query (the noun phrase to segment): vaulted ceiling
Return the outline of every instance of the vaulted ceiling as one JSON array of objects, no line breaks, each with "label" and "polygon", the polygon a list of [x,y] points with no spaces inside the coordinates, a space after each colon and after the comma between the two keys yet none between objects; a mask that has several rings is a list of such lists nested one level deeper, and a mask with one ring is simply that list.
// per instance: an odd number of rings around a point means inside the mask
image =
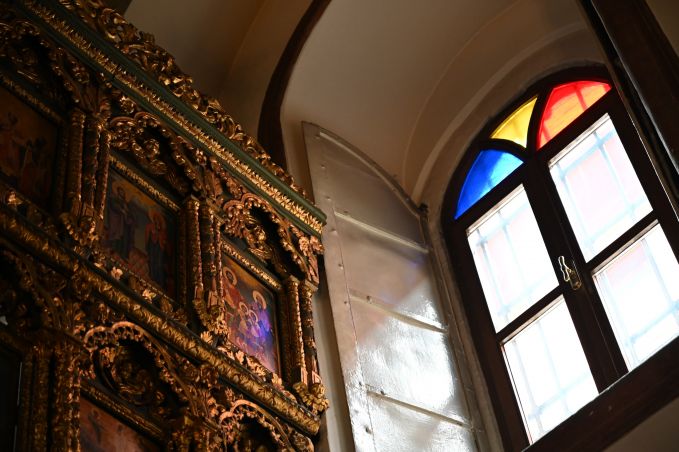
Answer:
[{"label": "vaulted ceiling", "polygon": [[[415,201],[436,205],[464,149],[485,122],[540,76],[568,65],[601,61],[599,50],[580,13],[575,0],[429,0],[423,3],[410,0],[332,0],[314,27],[293,66],[281,106],[281,120],[289,169],[301,184],[310,185],[301,128],[302,121],[317,123],[358,147],[395,179]],[[162,4],[133,0],[125,17],[141,29],[155,34],[157,42],[174,54],[181,67],[193,76],[199,88],[221,100],[224,107],[252,134],[256,134],[263,98],[275,67],[292,32],[312,0],[166,0]]]}]

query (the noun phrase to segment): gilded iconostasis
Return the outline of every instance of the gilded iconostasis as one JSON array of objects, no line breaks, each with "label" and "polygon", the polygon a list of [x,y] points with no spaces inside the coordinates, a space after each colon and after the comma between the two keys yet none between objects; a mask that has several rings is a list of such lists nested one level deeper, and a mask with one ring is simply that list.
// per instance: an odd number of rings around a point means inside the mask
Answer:
[{"label": "gilded iconostasis", "polygon": [[9,420],[0,427],[1,450],[153,451],[158,450],[311,450],[327,401],[317,367],[311,303],[318,284],[318,257],[322,251],[320,233],[324,217],[288,175],[269,160],[267,153],[216,102],[196,91],[169,54],[100,1],[62,0],[58,1],[0,1],[0,361],[0,418]]}]

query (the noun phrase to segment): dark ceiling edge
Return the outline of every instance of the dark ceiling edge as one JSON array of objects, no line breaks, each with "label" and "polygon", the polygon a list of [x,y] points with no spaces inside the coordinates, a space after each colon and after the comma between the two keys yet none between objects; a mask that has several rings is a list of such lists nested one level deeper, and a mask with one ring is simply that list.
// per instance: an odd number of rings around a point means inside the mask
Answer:
[{"label": "dark ceiling edge", "polygon": [[274,162],[283,168],[287,169],[287,163],[283,139],[282,127],[280,118],[283,99],[294,67],[301,52],[309,36],[331,0],[313,0],[300,20],[283,52],[271,77],[263,102],[259,120],[258,133],[258,140],[271,157]]},{"label": "dark ceiling edge", "polygon": [[124,15],[129,7],[132,0],[105,0],[103,3],[109,7],[117,11],[119,14]]}]

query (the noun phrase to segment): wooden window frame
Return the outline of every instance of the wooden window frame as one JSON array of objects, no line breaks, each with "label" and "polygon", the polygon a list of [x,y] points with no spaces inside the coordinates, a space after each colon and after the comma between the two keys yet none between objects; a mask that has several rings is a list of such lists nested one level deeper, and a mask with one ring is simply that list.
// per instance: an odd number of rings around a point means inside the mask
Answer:
[{"label": "wooden window frame", "polygon": [[[629,372],[591,277],[592,270],[652,225],[660,223],[675,255],[679,256],[679,224],[668,197],[615,89],[610,91],[538,151],[536,157],[526,159],[522,165],[458,218],[454,219],[457,198],[468,171],[479,151],[489,145],[487,137],[505,118],[532,97],[541,92],[533,111],[542,112],[549,88],[571,81],[592,80],[613,84],[603,68],[592,67],[567,70],[541,80],[530,88],[483,129],[468,150],[452,179],[446,194],[442,214],[442,225],[455,276],[470,325],[473,339],[492,402],[503,443],[507,450],[602,450],[641,421],[679,395],[679,387],[676,383],[679,372],[679,337]],[[607,112],[610,116],[654,210],[586,264],[562,205],[556,202],[558,195],[546,169],[549,160]],[[496,333],[494,329],[466,235],[467,228],[521,184],[526,188],[534,212],[540,212],[538,224],[551,256],[570,256],[581,273],[584,287],[577,291],[568,290],[554,258],[552,263],[559,282],[556,288]],[[599,395],[531,445],[529,441],[501,348],[501,341],[542,313],[559,294],[568,295],[566,302],[590,366]],[[529,125],[527,152],[535,152],[540,115],[534,114]]]}]

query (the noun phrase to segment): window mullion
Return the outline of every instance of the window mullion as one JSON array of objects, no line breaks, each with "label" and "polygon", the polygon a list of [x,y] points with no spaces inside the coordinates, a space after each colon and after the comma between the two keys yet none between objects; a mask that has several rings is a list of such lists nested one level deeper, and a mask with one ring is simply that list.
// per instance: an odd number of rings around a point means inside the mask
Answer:
[{"label": "window mullion", "polygon": [[[624,361],[596,290],[592,276],[586,269],[585,262],[554,185],[549,178],[549,172],[545,162],[540,159],[534,159],[528,168],[525,186],[530,201],[533,206],[536,217],[555,271],[559,277],[560,287],[597,387],[601,391],[609,386],[627,371]],[[575,291],[565,282],[557,261],[559,255],[571,259],[582,282],[582,287]]]}]

